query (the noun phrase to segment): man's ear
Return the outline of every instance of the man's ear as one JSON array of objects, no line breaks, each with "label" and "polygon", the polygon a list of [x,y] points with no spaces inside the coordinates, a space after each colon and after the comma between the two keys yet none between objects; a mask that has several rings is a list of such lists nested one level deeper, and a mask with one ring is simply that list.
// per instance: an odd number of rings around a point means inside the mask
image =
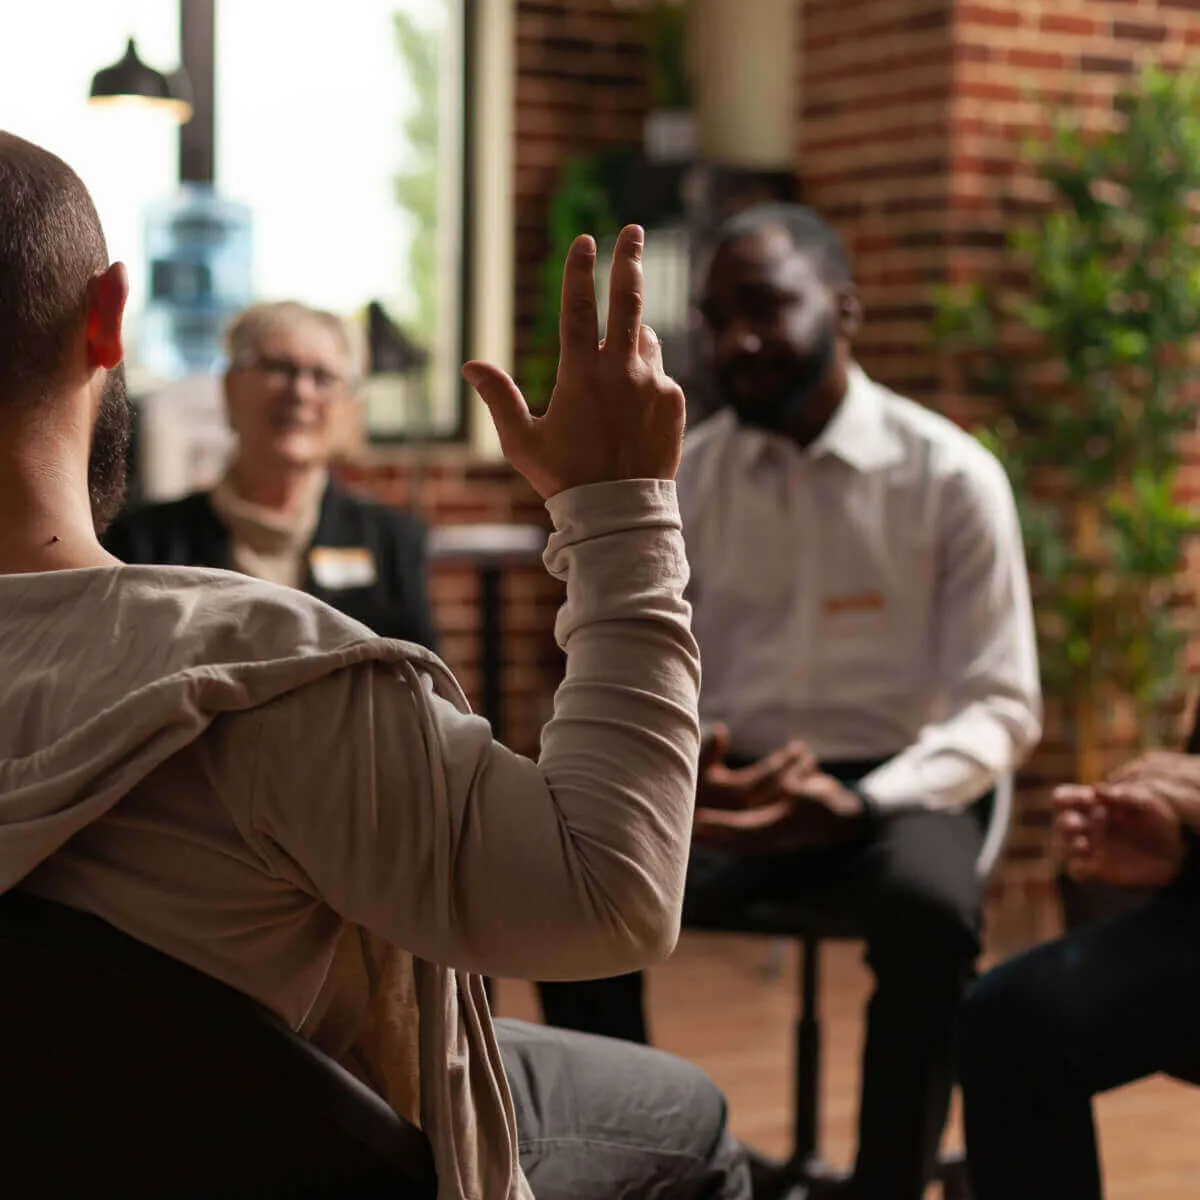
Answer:
[{"label": "man's ear", "polygon": [[838,308],[838,332],[842,338],[852,341],[860,331],[862,324],[863,312],[861,304],[852,286],[839,289],[837,296]]},{"label": "man's ear", "polygon": [[111,370],[121,362],[124,355],[122,328],[123,316],[129,292],[128,274],[123,263],[116,263],[93,278],[89,284],[87,298],[86,339],[89,368]]}]

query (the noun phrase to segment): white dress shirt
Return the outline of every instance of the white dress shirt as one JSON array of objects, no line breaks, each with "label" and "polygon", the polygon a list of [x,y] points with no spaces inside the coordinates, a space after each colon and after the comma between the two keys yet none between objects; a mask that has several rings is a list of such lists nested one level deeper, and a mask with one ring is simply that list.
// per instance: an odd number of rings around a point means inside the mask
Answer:
[{"label": "white dress shirt", "polygon": [[1034,627],[1022,540],[1011,488],[1001,465],[977,441],[942,416],[882,388],[854,366],[846,399],[820,437],[805,450],[786,438],[742,427],[729,409],[713,417],[688,437],[677,483],[692,577],[690,592],[703,665],[701,718],[729,725],[733,753],[757,758],[798,737],[824,762],[890,759],[861,782],[864,793],[881,808],[959,808],[985,793],[999,774],[1017,767],[1040,739],[1041,701]]}]

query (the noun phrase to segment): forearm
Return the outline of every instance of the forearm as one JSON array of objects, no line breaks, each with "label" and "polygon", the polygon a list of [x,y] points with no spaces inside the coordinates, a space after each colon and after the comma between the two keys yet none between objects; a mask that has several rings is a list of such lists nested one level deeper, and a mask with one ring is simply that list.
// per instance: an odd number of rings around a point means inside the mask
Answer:
[{"label": "forearm", "polygon": [[699,751],[698,698],[700,675],[698,651],[690,630],[690,607],[683,598],[687,569],[673,485],[647,482],[604,485],[557,498],[549,505],[557,527],[546,555],[549,569],[567,582],[567,597],[555,630],[568,659],[565,678],[556,696],[554,716],[544,731],[539,769],[552,795],[577,865],[579,881],[603,925],[622,930],[651,954],[670,951],[677,933],[691,829]]},{"label": "forearm", "polygon": [[564,493],[549,505],[557,527],[547,551],[547,567],[567,582],[567,597],[556,628],[568,661],[537,763],[494,742],[486,722],[431,697],[430,765],[436,801],[399,840],[414,857],[410,891],[389,904],[387,937],[441,963],[481,973],[547,979],[591,978],[634,970],[665,957],[677,939],[692,820],[699,746],[698,717],[699,662],[683,591],[687,570],[672,487],[662,484],[622,483]]}]

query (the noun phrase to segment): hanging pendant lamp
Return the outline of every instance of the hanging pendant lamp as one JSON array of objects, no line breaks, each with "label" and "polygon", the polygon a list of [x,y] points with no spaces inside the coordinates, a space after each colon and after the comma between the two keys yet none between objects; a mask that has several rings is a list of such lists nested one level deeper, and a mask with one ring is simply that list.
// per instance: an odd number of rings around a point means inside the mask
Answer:
[{"label": "hanging pendant lamp", "polygon": [[186,74],[181,70],[169,75],[154,69],[142,61],[138,55],[134,39],[130,38],[124,55],[118,62],[97,72],[91,81],[90,102],[96,104],[138,103],[166,111],[182,125],[192,117],[191,89]]}]

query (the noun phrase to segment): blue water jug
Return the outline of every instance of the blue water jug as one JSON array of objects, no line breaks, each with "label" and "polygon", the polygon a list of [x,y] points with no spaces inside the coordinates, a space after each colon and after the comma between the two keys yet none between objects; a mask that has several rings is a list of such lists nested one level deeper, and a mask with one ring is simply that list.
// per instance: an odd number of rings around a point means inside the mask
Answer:
[{"label": "blue water jug", "polygon": [[166,380],[219,369],[224,358],[223,334],[231,318],[253,299],[253,245],[250,207],[221,197],[207,184],[184,184],[177,195],[152,205],[147,212],[144,229],[148,275],[146,305],[139,341],[139,358],[143,367]]}]

